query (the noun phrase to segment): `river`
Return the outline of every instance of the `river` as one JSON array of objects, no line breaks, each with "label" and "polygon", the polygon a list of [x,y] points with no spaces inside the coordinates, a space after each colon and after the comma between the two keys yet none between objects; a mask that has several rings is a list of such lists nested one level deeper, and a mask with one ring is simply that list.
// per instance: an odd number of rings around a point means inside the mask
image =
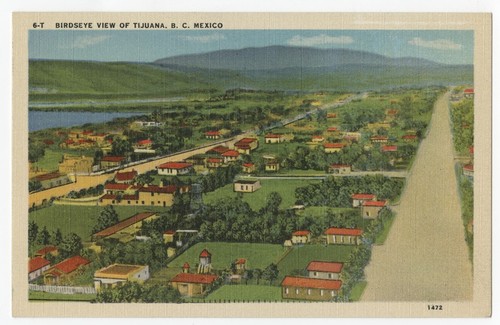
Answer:
[{"label": "river", "polygon": [[78,111],[66,112],[44,111],[29,111],[29,132],[31,132],[49,128],[66,127],[72,127],[82,125],[88,123],[101,123],[110,121],[116,118],[124,117],[128,117],[147,114],[143,112],[139,113],[125,112],[92,112]]}]

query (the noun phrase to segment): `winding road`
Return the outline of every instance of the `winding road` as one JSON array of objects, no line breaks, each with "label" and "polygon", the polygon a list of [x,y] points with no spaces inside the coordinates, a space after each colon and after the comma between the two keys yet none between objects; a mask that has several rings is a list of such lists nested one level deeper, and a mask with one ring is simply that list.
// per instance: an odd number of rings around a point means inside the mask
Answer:
[{"label": "winding road", "polygon": [[361,300],[368,301],[460,301],[472,299],[473,277],[462,225],[460,202],[454,168],[454,156],[448,109],[448,93],[439,98],[436,104],[428,134],[421,144],[399,205],[393,209],[397,214],[385,244],[373,248],[371,261],[366,270],[367,286]]}]

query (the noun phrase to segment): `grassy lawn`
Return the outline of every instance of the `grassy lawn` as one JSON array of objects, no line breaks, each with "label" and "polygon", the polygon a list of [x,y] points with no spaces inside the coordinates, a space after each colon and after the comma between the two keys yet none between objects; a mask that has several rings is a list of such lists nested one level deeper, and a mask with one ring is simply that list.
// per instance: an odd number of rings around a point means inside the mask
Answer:
[{"label": "grassy lawn", "polygon": [[[101,206],[87,206],[65,205],[52,205],[52,206],[34,211],[29,213],[28,220],[36,222],[40,231],[45,225],[50,233],[58,228],[62,231],[63,236],[71,232],[75,233],[81,237],[83,241],[90,240],[91,231],[95,224],[99,213],[105,208]],[[148,211],[165,211],[165,208],[158,207],[154,208],[148,207],[126,207],[114,206],[120,220],[127,218],[137,213]]]},{"label": "grassy lawn", "polygon": [[159,285],[168,285],[168,282],[176,275],[182,271],[180,267],[176,267],[172,268],[168,267],[167,268],[163,268],[160,270],[152,274],[150,278],[147,282],[148,284]]},{"label": "grassy lawn", "polygon": [[34,291],[30,291],[28,300],[37,301],[35,300],[44,301],[50,300],[53,301],[90,301],[96,298],[96,294],[62,294],[43,292]]},{"label": "grassy lawn", "polygon": [[281,301],[281,288],[276,286],[260,285],[224,285],[207,296],[204,300],[206,302],[223,302],[224,300],[233,302],[250,301]]},{"label": "grassy lawn", "polygon": [[276,263],[284,253],[285,249],[281,245],[275,244],[245,243],[208,242],[203,242],[195,245],[175,259],[167,266],[172,269],[177,268],[179,273],[183,264],[187,261],[193,269],[199,262],[199,254],[203,249],[207,249],[212,255],[212,264],[215,269],[219,270],[229,268],[232,261],[238,258],[243,258],[247,259],[247,268],[258,268],[263,269],[271,263]]},{"label": "grassy lawn", "polygon": [[367,283],[366,281],[362,281],[358,283],[352,288],[350,299],[353,301],[359,301],[366,287]]},{"label": "grassy lawn", "polygon": [[[298,187],[302,187],[314,183],[319,183],[319,180],[296,180],[282,179],[284,180],[276,179],[268,179],[264,180],[261,180],[262,187],[254,193],[243,193],[243,200],[249,204],[253,210],[257,210],[265,206],[266,199],[271,192],[277,192],[282,196],[282,201],[280,208],[285,209],[295,204],[296,199],[295,196],[295,189]],[[205,203],[210,204],[221,198],[230,197],[234,197],[237,195],[233,190],[233,185],[229,184],[213,192],[208,193],[204,195],[203,199]]]},{"label": "grassy lawn", "polygon": [[326,246],[322,245],[306,245],[302,246],[295,246],[290,254],[289,254],[278,264],[279,272],[279,277],[275,282],[278,286],[286,275],[305,275],[304,270],[310,262],[315,260],[322,261],[343,262],[347,261],[351,252],[355,246],[347,245],[330,245]]}]

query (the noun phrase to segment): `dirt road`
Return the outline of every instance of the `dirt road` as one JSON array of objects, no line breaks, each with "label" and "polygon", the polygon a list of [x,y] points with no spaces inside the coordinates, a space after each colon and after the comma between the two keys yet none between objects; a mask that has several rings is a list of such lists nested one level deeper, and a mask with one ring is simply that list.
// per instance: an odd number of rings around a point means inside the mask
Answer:
[{"label": "dirt road", "polygon": [[395,209],[397,216],[384,245],[374,247],[371,261],[366,269],[367,287],[362,297],[363,301],[438,301],[442,300],[459,301],[472,299],[472,266],[469,260],[462,223],[460,204],[454,170],[454,159],[448,111],[448,95],[444,95],[437,101],[428,136],[422,143],[407,182],[407,186],[399,205]]}]

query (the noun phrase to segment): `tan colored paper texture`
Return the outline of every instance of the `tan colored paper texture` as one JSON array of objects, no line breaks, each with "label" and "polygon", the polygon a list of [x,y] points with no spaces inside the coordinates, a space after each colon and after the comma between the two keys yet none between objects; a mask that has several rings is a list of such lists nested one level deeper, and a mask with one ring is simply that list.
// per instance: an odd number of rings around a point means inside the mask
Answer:
[{"label": "tan colored paper texture", "polygon": [[73,13],[13,13],[13,288],[13,315],[21,317],[489,317],[491,313],[491,15],[485,13]]}]

